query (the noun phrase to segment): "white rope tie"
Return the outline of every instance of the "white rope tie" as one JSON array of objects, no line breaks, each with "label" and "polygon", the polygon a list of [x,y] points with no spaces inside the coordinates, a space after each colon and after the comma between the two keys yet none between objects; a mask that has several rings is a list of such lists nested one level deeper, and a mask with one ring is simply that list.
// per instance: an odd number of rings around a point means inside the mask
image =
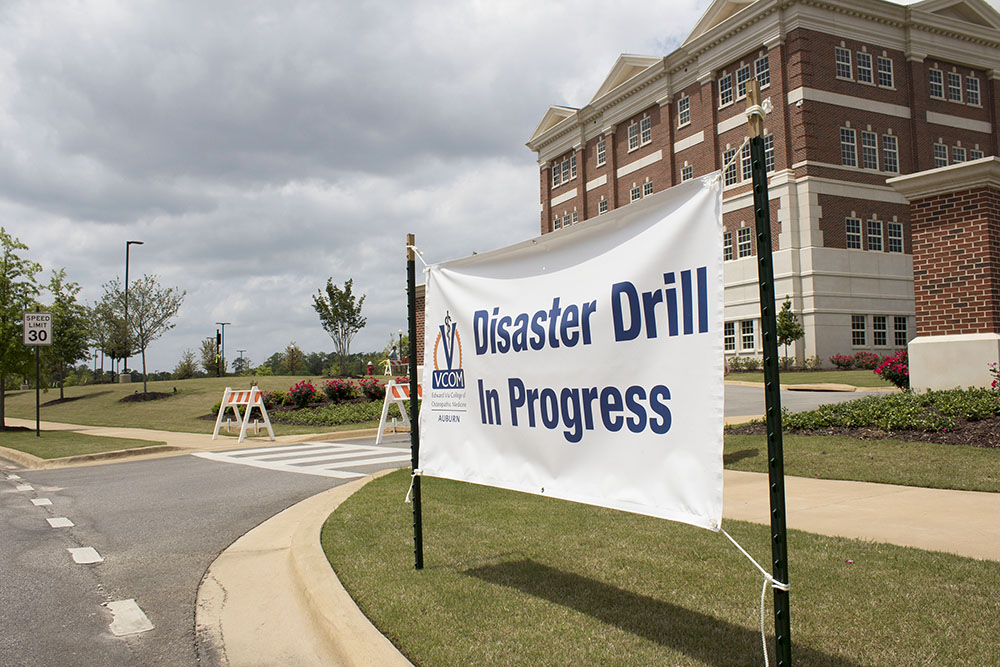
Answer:
[{"label": "white rope tie", "polygon": [[723,528],[719,531],[728,538],[737,548],[762,574],[764,578],[762,588],[760,608],[760,620],[762,647],[764,656],[765,667],[769,667],[769,658],[767,649],[765,627],[765,604],[767,587],[769,583],[773,588],[784,591],[790,591],[790,585],[776,580],[729,534]]},{"label": "white rope tie", "polygon": [[749,122],[752,117],[759,117],[763,121],[769,113],[773,112],[773,105],[770,100],[770,98],[766,98],[761,104],[751,106],[747,108],[745,114]]},{"label": "white rope tie", "polygon": [[407,493],[404,502],[408,504],[412,503],[412,494],[415,480],[417,476],[421,476],[423,473],[422,469],[414,469],[411,474],[411,482]]},{"label": "white rope tie", "polygon": [[428,265],[424,259],[421,251],[414,245],[409,245],[405,246],[409,249],[413,250],[415,254],[420,260],[426,268]]},{"label": "white rope tie", "polygon": [[721,179],[736,160],[740,158],[743,147],[747,145],[749,141],[749,137],[745,137],[744,142],[734,152],[730,158],[723,166],[719,174],[718,178]]}]

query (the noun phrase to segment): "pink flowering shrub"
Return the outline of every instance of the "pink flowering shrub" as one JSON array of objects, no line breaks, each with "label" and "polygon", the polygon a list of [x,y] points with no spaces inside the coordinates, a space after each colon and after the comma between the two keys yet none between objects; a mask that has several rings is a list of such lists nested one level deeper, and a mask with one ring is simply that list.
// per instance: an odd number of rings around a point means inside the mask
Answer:
[{"label": "pink flowering shrub", "polygon": [[895,355],[886,358],[878,367],[874,369],[874,373],[886,380],[891,382],[896,386],[904,391],[909,390],[908,357],[906,350],[898,350]]},{"label": "pink flowering shrub", "polygon": [[377,378],[371,376],[360,379],[358,383],[365,397],[371,400],[383,400],[386,392],[385,385],[381,384]]},{"label": "pink flowering shrub", "polygon": [[291,387],[288,392],[288,395],[294,405],[299,408],[304,408],[310,403],[316,401],[316,390],[313,384],[307,380],[303,380]]},{"label": "pink flowering shrub", "polygon": [[356,392],[355,387],[351,381],[340,378],[335,378],[324,383],[323,388],[325,394],[330,401],[337,402],[342,402],[350,399],[354,397]]},{"label": "pink flowering shrub", "polygon": [[830,363],[839,370],[850,370],[853,366],[853,357],[841,354],[837,354],[829,358]]},{"label": "pink flowering shrub", "polygon": [[286,396],[285,392],[279,390],[275,391],[264,391],[261,395],[262,401],[266,409],[272,409],[283,404],[285,402]]}]

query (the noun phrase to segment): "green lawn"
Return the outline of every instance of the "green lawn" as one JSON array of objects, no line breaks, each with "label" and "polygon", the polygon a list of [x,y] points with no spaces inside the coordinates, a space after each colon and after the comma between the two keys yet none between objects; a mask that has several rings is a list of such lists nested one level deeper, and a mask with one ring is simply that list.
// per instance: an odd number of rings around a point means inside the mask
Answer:
[{"label": "green lawn", "polygon": [[[423,479],[425,570],[413,570],[411,507],[402,502],[410,478],[405,469],[371,482],[332,514],[322,533],[322,543],[336,572],[369,618],[417,665],[760,665],[759,604],[761,583],[759,572],[721,535],[689,526],[611,510],[433,478]],[[791,531],[789,537],[793,658],[796,664],[829,666],[947,664],[1000,665],[1000,643],[996,639],[1000,605],[1000,564],[919,550]],[[724,527],[761,562],[768,561],[767,527],[727,520]],[[774,627],[768,593],[767,628]]]},{"label": "green lawn", "polygon": [[166,444],[162,442],[123,438],[102,437],[63,431],[41,431],[40,436],[36,436],[36,431],[0,431],[0,446],[21,451],[45,459],[51,459],[79,455],[146,447]]},{"label": "green lawn", "polygon": [[[172,431],[212,433],[215,417],[211,407],[221,400],[225,387],[249,388],[251,380],[256,379],[264,391],[281,390],[285,391],[300,380],[311,379],[318,387],[322,380],[317,378],[289,376],[270,376],[257,378],[235,377],[161,381],[148,383],[148,391],[172,394],[161,400],[122,404],[118,400],[129,394],[142,391],[142,383],[93,385],[65,388],[65,394],[68,401],[56,404],[46,404],[58,399],[58,389],[42,393],[41,420],[74,424],[122,427],[137,427]],[[6,408],[9,416],[30,419],[35,417],[35,391],[15,391],[8,393]],[[376,422],[332,427],[274,425],[275,433],[279,435],[337,431],[378,426]],[[211,421],[198,418],[212,413]]]},{"label": "green lawn", "polygon": [[[843,384],[866,388],[893,387],[892,383],[883,380],[871,370],[833,370],[829,371],[780,371],[780,384],[811,384],[830,383]],[[731,372],[726,377],[726,381],[740,381],[761,383],[765,382],[762,370],[754,372]]]},{"label": "green lawn", "polygon": [[[888,440],[862,440],[839,436],[807,436],[784,433],[783,438],[784,468],[787,475],[884,483],[912,486],[994,492],[1000,492],[1000,450],[967,446]],[[766,473],[767,444],[765,435],[746,435],[726,434],[724,452],[725,468]]]}]

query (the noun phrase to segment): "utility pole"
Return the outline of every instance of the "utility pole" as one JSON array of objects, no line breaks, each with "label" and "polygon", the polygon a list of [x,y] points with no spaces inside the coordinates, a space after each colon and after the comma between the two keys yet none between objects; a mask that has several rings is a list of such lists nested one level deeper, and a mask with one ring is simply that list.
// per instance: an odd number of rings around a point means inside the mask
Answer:
[{"label": "utility pole", "polygon": [[221,325],[221,335],[217,338],[221,344],[220,361],[220,365],[219,365],[221,374],[225,374],[225,349],[224,344],[225,340],[224,338],[225,326],[232,324],[229,322],[216,322],[216,324]]},{"label": "utility pole", "polygon": [[130,353],[131,342],[128,315],[128,294],[129,272],[129,255],[130,245],[141,245],[145,243],[142,241],[128,240],[126,244],[125,282],[124,283],[124,316],[126,333],[126,353],[123,370],[128,370],[128,357]]}]

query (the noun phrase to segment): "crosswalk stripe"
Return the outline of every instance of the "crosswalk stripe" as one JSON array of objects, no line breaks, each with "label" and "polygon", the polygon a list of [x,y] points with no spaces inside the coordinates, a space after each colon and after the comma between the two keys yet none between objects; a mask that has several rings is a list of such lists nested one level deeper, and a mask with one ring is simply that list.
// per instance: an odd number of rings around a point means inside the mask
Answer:
[{"label": "crosswalk stripe", "polygon": [[266,469],[346,479],[361,477],[366,473],[355,472],[352,468],[410,461],[410,449],[342,443],[316,442],[289,446],[268,447],[220,452],[201,452],[194,455],[205,459]]}]

